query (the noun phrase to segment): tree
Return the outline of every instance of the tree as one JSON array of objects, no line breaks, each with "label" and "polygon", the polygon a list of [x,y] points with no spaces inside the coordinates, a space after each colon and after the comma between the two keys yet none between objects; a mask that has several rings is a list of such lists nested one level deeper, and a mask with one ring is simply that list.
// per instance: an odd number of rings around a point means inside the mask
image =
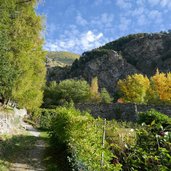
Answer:
[{"label": "tree", "polygon": [[77,80],[69,79],[71,80],[66,80],[62,81],[58,84],[55,83],[57,82],[52,82],[45,88],[44,99],[44,105],[46,106],[51,105],[55,105],[64,104],[67,102],[75,102],[73,103],[85,102],[89,100],[90,98],[90,87],[88,83],[86,81],[82,80]]},{"label": "tree", "polygon": [[94,77],[91,82],[90,91],[92,101],[100,101],[101,100],[100,97],[99,89],[98,82],[98,78],[96,77]]},{"label": "tree", "polygon": [[111,103],[112,101],[112,99],[109,94],[107,90],[105,89],[107,88],[102,88],[100,96],[101,96],[101,101],[104,103]]},{"label": "tree", "polygon": [[43,93],[43,89],[45,81],[45,54],[42,49],[43,41],[41,34],[42,28],[42,18],[36,15],[36,13],[34,9],[36,4],[36,0],[7,0],[9,1],[0,0],[0,10],[1,8],[0,17],[0,68],[1,72],[0,77],[0,94],[1,98],[5,98],[7,100],[12,99],[10,100],[16,101],[19,106],[24,107],[31,109],[40,106],[42,102]]},{"label": "tree", "polygon": [[118,87],[121,92],[123,95],[123,100],[126,102],[142,103],[146,103],[146,99],[147,91],[148,90],[150,86],[150,82],[148,78],[147,77],[142,75],[143,74],[135,74],[133,75],[129,75],[126,79],[118,81]]},{"label": "tree", "polygon": [[153,76],[152,76],[150,80],[151,80],[151,84],[148,94],[149,102],[154,103],[171,103],[171,73],[160,73],[158,69],[157,68],[156,74]]}]

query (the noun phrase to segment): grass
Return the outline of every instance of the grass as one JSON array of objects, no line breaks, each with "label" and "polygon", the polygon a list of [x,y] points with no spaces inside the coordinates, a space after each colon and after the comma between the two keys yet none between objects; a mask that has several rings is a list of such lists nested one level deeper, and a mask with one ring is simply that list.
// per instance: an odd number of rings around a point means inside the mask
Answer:
[{"label": "grass", "polygon": [[55,148],[50,145],[49,139],[49,135],[47,131],[45,131],[39,130],[41,131],[40,138],[44,139],[44,140],[46,143],[47,144],[44,156],[44,160],[43,161],[46,167],[47,171],[69,171],[71,170],[68,164],[66,163],[68,163],[67,158],[66,148],[64,147],[60,147],[62,146],[57,145],[57,147]]},{"label": "grass", "polygon": [[57,65],[57,61],[60,65],[60,63],[66,65],[71,65],[74,61],[74,60],[79,58],[81,56],[79,55],[74,53],[61,51],[60,52],[58,51],[59,52],[51,51],[53,52],[49,52],[48,51],[47,56],[52,59],[55,64],[55,61]]},{"label": "grass", "polygon": [[5,135],[1,136],[0,147],[0,169],[1,171],[5,171],[10,169],[11,163],[15,163],[15,162],[19,163],[23,163],[23,158],[25,158],[29,152],[33,147],[36,141],[36,137],[31,136],[25,133],[24,135],[15,135],[13,136],[9,135]]}]

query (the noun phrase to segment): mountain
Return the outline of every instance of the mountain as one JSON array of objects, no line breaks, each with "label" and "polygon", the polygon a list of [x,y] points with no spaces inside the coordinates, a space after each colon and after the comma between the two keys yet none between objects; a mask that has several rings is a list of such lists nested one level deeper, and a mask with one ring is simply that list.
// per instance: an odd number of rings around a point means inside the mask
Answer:
[{"label": "mountain", "polygon": [[58,66],[63,67],[67,65],[73,65],[71,64],[75,61],[74,60],[79,58],[81,56],[79,55],[74,53],[62,51],[50,51],[52,52],[47,52],[47,58],[46,56],[47,61],[48,62],[46,62],[49,67],[53,67]]},{"label": "mountain", "polygon": [[109,94],[114,94],[116,90],[116,84],[118,80],[126,77],[127,75],[135,73],[141,73],[150,76],[154,74],[157,68],[163,72],[167,72],[171,71],[171,32],[162,32],[158,33],[143,33],[131,35],[126,36],[93,50],[92,51],[84,52],[80,58],[75,60],[71,67],[63,68],[63,71],[53,73],[56,75],[50,79],[58,81],[69,78],[84,79],[91,83],[92,78],[96,76],[98,77],[99,84],[100,88],[104,87],[111,93]]}]

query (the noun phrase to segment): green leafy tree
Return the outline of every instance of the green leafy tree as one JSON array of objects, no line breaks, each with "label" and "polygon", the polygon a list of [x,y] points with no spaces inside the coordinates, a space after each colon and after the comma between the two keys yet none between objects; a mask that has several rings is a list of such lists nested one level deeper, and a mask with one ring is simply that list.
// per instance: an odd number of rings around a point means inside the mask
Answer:
[{"label": "green leafy tree", "polygon": [[0,68],[1,72],[0,77],[0,94],[1,98],[10,99],[17,102],[18,105],[22,107],[24,106],[28,109],[32,109],[41,105],[42,101],[43,93],[43,88],[45,81],[45,54],[42,49],[43,41],[41,34],[42,28],[42,18],[35,13],[35,8],[37,1],[35,0],[26,0],[28,1],[20,0],[7,0],[9,1],[0,0],[0,10],[1,8],[0,17],[0,61],[1,59]]},{"label": "green leafy tree", "polygon": [[88,83],[86,81],[82,80],[77,80],[69,79],[71,80],[67,80],[61,81],[58,85],[56,82],[52,82],[46,87],[44,95],[44,106],[55,105],[64,104],[69,102],[73,102],[76,103],[88,101],[90,98],[90,87]]},{"label": "green leafy tree", "polygon": [[101,101],[104,103],[111,103],[112,101],[112,99],[109,94],[107,90],[105,89],[107,88],[103,88],[101,91],[100,97],[101,95]]}]

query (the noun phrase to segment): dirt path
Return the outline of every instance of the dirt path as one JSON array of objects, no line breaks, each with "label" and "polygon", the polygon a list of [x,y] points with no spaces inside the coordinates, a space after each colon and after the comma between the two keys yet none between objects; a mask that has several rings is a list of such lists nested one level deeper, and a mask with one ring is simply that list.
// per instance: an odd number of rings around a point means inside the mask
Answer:
[{"label": "dirt path", "polygon": [[32,148],[31,149],[26,147],[27,150],[24,152],[23,156],[19,156],[20,159],[19,160],[17,155],[16,158],[15,162],[11,164],[11,166],[10,171],[44,171],[45,169],[45,168],[42,161],[43,159],[44,153],[46,146],[45,142],[38,136],[40,136],[40,132],[34,128],[30,125],[23,122],[22,125],[27,131],[30,135],[34,137],[34,139],[33,143],[34,144],[29,144],[29,146],[31,145]]}]

